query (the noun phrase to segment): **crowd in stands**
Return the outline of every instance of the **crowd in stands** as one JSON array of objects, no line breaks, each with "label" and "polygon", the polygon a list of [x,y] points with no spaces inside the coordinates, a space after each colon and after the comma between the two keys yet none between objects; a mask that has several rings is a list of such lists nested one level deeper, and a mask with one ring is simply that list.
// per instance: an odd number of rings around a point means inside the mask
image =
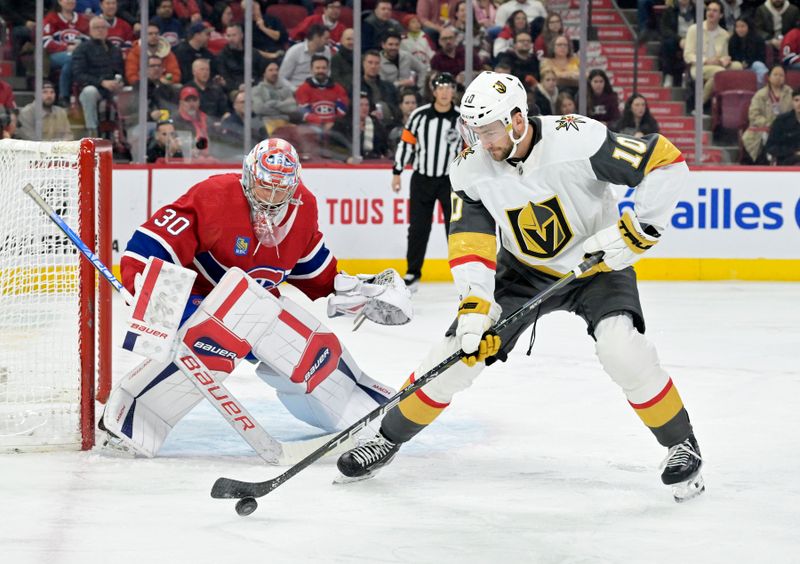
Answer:
[{"label": "crowd in stands", "polygon": [[[575,112],[579,80],[579,43],[564,24],[568,0],[365,0],[361,26],[361,61],[354,60],[353,10],[346,0],[270,0],[253,2],[252,140],[281,135],[296,144],[302,157],[356,161],[362,158],[390,159],[408,116],[416,107],[431,100],[431,80],[440,73],[451,73],[463,92],[467,10],[471,5],[474,17],[472,69],[505,71],[518,77],[528,89],[531,113],[560,114]],[[137,97],[141,89],[140,58],[143,40],[147,51],[148,161],[178,159],[236,160],[244,151],[245,115],[244,1],[238,0],[150,0],[150,23],[141,29],[139,0],[47,0],[42,41],[45,56],[43,139],[72,139],[69,116],[82,115],[83,129],[74,134],[125,137],[125,121],[136,115]],[[739,69],[752,72],[759,88],[750,102],[749,125],[741,137],[746,162],[787,164],[797,158],[800,145],[784,148],[800,131],[800,93],[787,85],[786,70],[800,70],[800,9],[788,0],[707,0],[703,28],[703,63],[696,62],[697,27],[694,0],[668,0],[665,10],[653,13],[653,2],[639,1],[640,32],[660,41],[659,59],[665,89],[701,80],[706,108],[714,94],[714,76],[721,71]],[[604,68],[587,69],[588,115],[623,133],[639,136],[660,131],[644,96],[635,93],[621,101]],[[0,12],[19,76],[33,53],[35,2],[0,0]],[[0,112],[5,136],[34,137],[33,104],[17,110],[11,88],[0,80]],[[361,158],[351,158],[353,104],[360,108]],[[362,91],[352,92],[353,68],[361,65]]]}]

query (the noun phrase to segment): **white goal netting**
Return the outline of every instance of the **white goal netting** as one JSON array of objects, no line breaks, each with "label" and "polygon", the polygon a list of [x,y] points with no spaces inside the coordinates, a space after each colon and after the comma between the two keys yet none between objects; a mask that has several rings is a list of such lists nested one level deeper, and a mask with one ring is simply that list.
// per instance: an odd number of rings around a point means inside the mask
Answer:
[{"label": "white goal netting", "polygon": [[80,255],[56,226],[22,190],[27,183],[31,184],[73,230],[79,233],[79,212],[80,200],[78,159],[80,142],[46,143],[0,140],[0,450],[31,450],[39,448],[79,448],[81,443],[80,416],[80,344],[79,313],[80,305],[79,265]]}]

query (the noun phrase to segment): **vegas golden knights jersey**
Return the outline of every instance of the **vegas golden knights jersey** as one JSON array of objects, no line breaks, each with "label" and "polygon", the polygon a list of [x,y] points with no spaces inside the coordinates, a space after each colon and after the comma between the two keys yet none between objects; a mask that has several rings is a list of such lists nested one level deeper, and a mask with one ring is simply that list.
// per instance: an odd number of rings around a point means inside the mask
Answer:
[{"label": "vegas golden knights jersey", "polygon": [[579,115],[530,117],[534,132],[534,145],[528,156],[520,162],[496,161],[478,143],[462,151],[450,167],[453,200],[449,239],[449,261],[460,293],[493,295],[497,250],[496,230],[500,232],[500,244],[523,264],[554,276],[561,276],[576,266],[583,257],[583,242],[598,231],[615,223],[619,217],[616,197],[611,184],[635,187],[634,209],[640,221],[664,231],[683,185],[688,169],[679,150],[661,134],[653,134],[639,138],[613,133],[598,121]]}]

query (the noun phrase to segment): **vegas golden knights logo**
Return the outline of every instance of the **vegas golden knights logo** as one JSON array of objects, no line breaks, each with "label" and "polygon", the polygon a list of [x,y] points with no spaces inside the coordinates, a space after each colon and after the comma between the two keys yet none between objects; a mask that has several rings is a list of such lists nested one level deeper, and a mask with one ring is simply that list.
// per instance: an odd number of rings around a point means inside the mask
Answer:
[{"label": "vegas golden knights logo", "polygon": [[574,237],[557,195],[547,200],[537,203],[530,202],[521,208],[506,210],[518,246],[524,254],[541,259],[554,258],[568,243]]},{"label": "vegas golden knights logo", "polygon": [[507,91],[506,86],[501,80],[496,81],[492,86],[498,93],[503,94]]}]

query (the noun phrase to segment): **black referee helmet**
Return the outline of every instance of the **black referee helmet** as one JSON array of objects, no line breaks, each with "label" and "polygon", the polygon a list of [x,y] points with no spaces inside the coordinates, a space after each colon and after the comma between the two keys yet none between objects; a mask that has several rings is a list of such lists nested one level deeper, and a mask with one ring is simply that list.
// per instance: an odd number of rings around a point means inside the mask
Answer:
[{"label": "black referee helmet", "polygon": [[431,84],[432,90],[439,86],[449,85],[455,88],[456,87],[456,83],[455,79],[452,74],[446,72],[442,72],[432,79]]}]

